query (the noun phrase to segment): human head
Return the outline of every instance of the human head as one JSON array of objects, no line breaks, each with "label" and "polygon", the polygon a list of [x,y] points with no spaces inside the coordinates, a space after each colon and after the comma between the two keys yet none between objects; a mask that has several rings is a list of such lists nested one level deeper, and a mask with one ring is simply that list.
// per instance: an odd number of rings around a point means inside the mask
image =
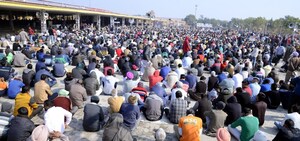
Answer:
[{"label": "human head", "polygon": [[30,86],[23,86],[22,89],[22,91],[20,92],[25,93],[29,93],[30,89]]},{"label": "human head", "polygon": [[217,131],[217,136],[216,134],[217,138],[217,141],[230,141],[231,140],[231,136],[229,132],[224,128],[219,128]]},{"label": "human head", "polygon": [[216,77],[216,72],[214,71],[212,71],[211,74],[212,77]]},{"label": "human head", "polygon": [[257,96],[257,101],[264,101],[266,99],[266,95],[264,93],[260,92]]},{"label": "human head", "polygon": [[223,110],[225,108],[226,104],[224,102],[220,101],[219,100],[216,104],[216,109],[219,110]]},{"label": "human head", "polygon": [[186,78],[185,74],[181,74],[180,77],[180,79],[185,79]]},{"label": "human head", "polygon": [[108,69],[107,71],[107,75],[110,76],[113,74],[111,69]]},{"label": "human head", "polygon": [[137,97],[132,95],[131,94],[128,98],[128,102],[131,104],[135,104],[137,101]]},{"label": "human head", "polygon": [[247,116],[251,114],[252,113],[250,108],[246,107],[244,108],[245,114],[245,116]]},{"label": "human head", "polygon": [[129,71],[129,72],[126,73],[126,75],[127,79],[132,80],[134,78],[134,74],[133,73]]},{"label": "human head", "polygon": [[47,75],[43,74],[42,74],[40,79],[42,80],[46,80],[47,79]]},{"label": "human head", "polygon": [[18,115],[21,116],[28,116],[28,109],[25,107],[20,107],[18,110]]},{"label": "human head", "polygon": [[284,123],[284,127],[288,128],[289,129],[293,128],[294,126],[294,121],[291,119],[286,119]]},{"label": "human head", "polygon": [[179,81],[176,82],[176,87],[179,88],[183,88],[183,83]]},{"label": "human head", "polygon": [[94,103],[98,104],[99,102],[99,97],[97,96],[92,96],[91,98],[91,102]]},{"label": "human head", "polygon": [[27,69],[32,69],[33,65],[32,67],[32,64],[28,64],[27,67]]},{"label": "human head", "polygon": [[176,98],[181,98],[182,96],[182,92],[178,90],[179,91],[176,91],[175,95],[176,93]]},{"label": "human head", "polygon": [[34,129],[31,136],[32,141],[47,141],[48,139],[49,133],[48,129],[46,125],[40,125]]},{"label": "human head", "polygon": [[49,100],[47,100],[44,102],[44,106],[45,110],[47,110],[52,107],[54,106],[53,101]]},{"label": "human head", "polygon": [[206,78],[205,76],[201,76],[200,79],[201,80],[203,81],[207,79]]},{"label": "human head", "polygon": [[166,135],[165,131],[161,128],[159,128],[155,133],[155,140],[158,141],[164,141],[166,137]]},{"label": "human head", "polygon": [[278,84],[275,83],[271,84],[271,90],[275,90],[273,91],[277,90],[277,85]]},{"label": "human head", "polygon": [[116,94],[118,94],[116,89],[113,89],[111,93],[113,97],[116,96],[118,95]]}]

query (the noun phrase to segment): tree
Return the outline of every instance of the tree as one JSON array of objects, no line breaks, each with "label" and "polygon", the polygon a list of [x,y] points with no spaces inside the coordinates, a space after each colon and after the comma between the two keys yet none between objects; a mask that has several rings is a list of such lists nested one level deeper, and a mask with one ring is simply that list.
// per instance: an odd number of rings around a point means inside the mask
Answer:
[{"label": "tree", "polygon": [[196,24],[197,20],[195,16],[196,15],[189,14],[191,15],[187,15],[184,19],[184,20],[188,25],[192,25],[191,26]]},{"label": "tree", "polygon": [[155,18],[155,12],[152,10],[148,12],[147,11],[146,16],[149,18]]}]

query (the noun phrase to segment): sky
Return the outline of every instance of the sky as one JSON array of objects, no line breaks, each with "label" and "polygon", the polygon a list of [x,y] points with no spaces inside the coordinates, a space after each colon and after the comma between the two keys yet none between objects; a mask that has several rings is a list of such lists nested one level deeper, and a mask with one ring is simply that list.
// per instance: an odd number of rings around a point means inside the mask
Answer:
[{"label": "sky", "polygon": [[[155,12],[156,17],[175,18],[183,18],[190,14],[194,15],[196,11],[196,17],[200,18],[201,16],[210,18],[214,18],[222,20],[229,20],[234,17],[235,18],[260,17],[264,17],[268,19],[277,19],[289,15],[300,18],[300,0],[50,0],[52,1],[64,3],[84,6],[103,9],[118,13],[133,15],[144,15],[148,12],[152,10]],[[197,4],[197,11],[195,8]]]}]

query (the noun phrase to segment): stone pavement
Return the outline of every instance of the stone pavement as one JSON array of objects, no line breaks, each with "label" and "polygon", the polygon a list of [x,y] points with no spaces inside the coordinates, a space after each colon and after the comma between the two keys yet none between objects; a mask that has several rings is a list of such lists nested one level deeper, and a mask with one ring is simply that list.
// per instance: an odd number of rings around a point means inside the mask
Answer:
[{"label": "stone pavement", "polygon": [[[174,133],[174,124],[171,124],[165,116],[159,121],[151,122],[145,119],[145,118],[142,114],[142,119],[137,128],[133,133],[133,136],[139,141],[154,141],[154,134],[156,129],[162,128],[166,131],[167,135],[166,141],[173,141],[177,140]],[[96,132],[85,132],[82,127],[83,111],[82,109],[79,109],[73,118],[69,126],[65,131],[65,135],[67,135],[70,139],[70,141],[101,141],[102,139],[103,130]],[[282,121],[284,116],[287,112],[280,106],[277,110],[272,110],[268,109],[266,113],[264,125],[259,129],[266,133],[268,140],[271,140],[276,136],[277,130],[274,125],[274,121]],[[52,89],[55,93],[62,88],[64,88],[63,81],[64,78],[57,78],[58,83]],[[107,108],[108,106],[107,100],[109,96],[99,95],[100,103],[99,103],[102,107]],[[217,139],[202,134],[201,141],[214,141]],[[37,124],[42,124],[44,121],[37,116],[32,119]],[[14,104],[14,100],[0,97],[0,102],[6,101]],[[16,71],[21,75],[24,68],[16,68]],[[122,83],[118,83],[118,88],[119,94],[122,90]],[[284,80],[285,75],[279,72],[279,78]],[[117,75],[118,80],[123,80],[122,75]],[[67,70],[71,71],[73,67],[68,65]],[[194,105],[195,101],[191,101],[190,108]],[[281,63],[276,66],[277,70],[282,65]],[[36,61],[32,61],[34,67]],[[205,76],[210,76],[206,72]],[[148,82],[143,83],[148,86]],[[33,95],[33,90],[31,90],[31,95]],[[232,139],[233,141],[236,139]]]}]

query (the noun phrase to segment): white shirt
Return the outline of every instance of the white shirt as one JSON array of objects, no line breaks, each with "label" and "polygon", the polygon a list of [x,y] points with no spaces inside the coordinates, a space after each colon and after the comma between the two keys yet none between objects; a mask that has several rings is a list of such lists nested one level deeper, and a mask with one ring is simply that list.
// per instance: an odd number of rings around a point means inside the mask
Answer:
[{"label": "white shirt", "polygon": [[237,87],[242,87],[243,76],[239,73],[238,73],[234,75],[232,79],[234,80],[234,89],[239,88]]},{"label": "white shirt", "polygon": [[113,76],[107,76],[103,78],[102,81],[104,84],[103,88],[103,92],[106,94],[111,94],[111,92],[115,87],[115,83],[119,81]]},{"label": "white shirt", "polygon": [[184,68],[190,68],[191,64],[193,63],[193,59],[190,57],[184,57],[183,60],[183,64],[182,64]]},{"label": "white shirt", "polygon": [[185,69],[181,67],[182,68],[178,68],[174,71],[177,73],[178,77],[179,80],[181,78],[179,77],[183,74],[187,74],[186,73]]},{"label": "white shirt", "polygon": [[176,88],[172,90],[171,93],[171,101],[176,99],[176,93],[177,91],[181,91],[182,95],[181,99],[185,99],[186,96],[187,98],[187,92],[185,91],[181,88]]},{"label": "white shirt", "polygon": [[[49,132],[58,131],[61,133],[64,133],[65,127],[65,122],[68,126],[69,125],[72,119],[72,114],[68,111],[60,107],[56,107],[54,106],[47,110],[44,116],[45,125],[48,127],[49,131]],[[65,116],[66,118],[66,123],[65,120]]]},{"label": "white shirt", "polygon": [[296,128],[300,129],[300,114],[296,112],[292,112],[294,113],[286,114],[284,119],[282,123],[281,121],[281,124],[284,125],[285,120],[290,119],[293,121],[294,121],[294,128]]}]

